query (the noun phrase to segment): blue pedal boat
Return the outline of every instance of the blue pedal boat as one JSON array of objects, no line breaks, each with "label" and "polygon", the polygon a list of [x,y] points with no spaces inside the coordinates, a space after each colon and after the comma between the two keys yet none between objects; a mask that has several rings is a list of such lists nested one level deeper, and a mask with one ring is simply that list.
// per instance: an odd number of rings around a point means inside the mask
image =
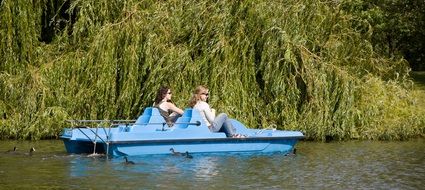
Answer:
[{"label": "blue pedal boat", "polygon": [[[183,116],[179,118],[173,126],[169,127],[157,109],[149,106],[137,120],[71,120],[75,125],[71,128],[65,128],[60,137],[63,141],[67,152],[78,154],[85,153],[89,154],[94,153],[99,153],[114,156],[132,156],[154,154],[170,154],[171,148],[177,152],[204,153],[239,152],[265,153],[274,152],[280,152],[287,153],[293,151],[295,144],[304,137],[302,133],[298,131],[286,131],[271,129],[248,129],[239,121],[232,119],[231,122],[236,129],[237,133],[248,136],[244,138],[233,138],[227,137],[223,132],[211,132],[208,128],[197,110],[191,109],[185,109]],[[88,127],[87,124],[95,124],[95,126]],[[106,123],[108,127],[103,127]]]}]

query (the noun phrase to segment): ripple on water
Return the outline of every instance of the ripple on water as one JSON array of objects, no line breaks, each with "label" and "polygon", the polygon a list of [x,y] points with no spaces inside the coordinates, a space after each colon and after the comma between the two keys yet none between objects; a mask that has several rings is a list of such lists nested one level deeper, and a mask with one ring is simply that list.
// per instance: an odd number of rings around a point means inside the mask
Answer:
[{"label": "ripple on water", "polygon": [[[176,189],[196,188],[209,189],[228,189],[232,188],[253,189],[297,189],[301,188],[314,189],[420,189],[425,185],[423,181],[425,177],[425,140],[420,139],[411,141],[395,142],[355,141],[326,143],[308,142],[300,142],[297,146],[297,155],[269,154],[258,155],[246,154],[193,154],[192,160],[181,156],[159,155],[132,157],[127,158],[136,164],[132,165],[125,164],[124,158],[108,158],[104,156],[95,156],[66,154],[62,142],[58,141],[0,141],[0,183],[3,188],[15,189],[24,188],[41,188],[45,187],[71,189],[140,189],[141,187],[151,189],[157,188]],[[31,157],[23,154],[8,154],[4,153],[15,146],[24,151],[35,146],[36,152]]]}]

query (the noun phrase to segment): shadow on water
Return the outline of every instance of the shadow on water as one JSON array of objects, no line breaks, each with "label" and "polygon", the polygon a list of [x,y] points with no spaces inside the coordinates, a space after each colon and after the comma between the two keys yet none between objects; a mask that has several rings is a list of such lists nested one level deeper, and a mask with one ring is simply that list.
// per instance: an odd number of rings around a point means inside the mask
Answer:
[{"label": "shadow on water", "polygon": [[[405,142],[381,142],[359,141],[323,143],[311,142],[300,142],[297,146],[297,154],[286,156],[280,153],[270,154],[191,154],[194,158],[188,158],[184,156],[162,155],[136,156],[127,157],[127,161],[122,157],[107,158],[106,156],[72,155],[66,154],[63,145],[60,141],[42,141],[32,142],[0,141],[0,186],[6,189],[35,189],[39,188],[64,189],[163,189],[192,189],[196,188],[209,189],[228,189],[232,188],[243,189],[298,189],[302,188],[313,189],[419,189],[423,187],[425,175],[425,139],[419,139]],[[12,149],[15,145],[20,150],[26,150],[34,146],[36,150],[32,156],[27,155],[23,152],[12,154],[6,151]]]}]

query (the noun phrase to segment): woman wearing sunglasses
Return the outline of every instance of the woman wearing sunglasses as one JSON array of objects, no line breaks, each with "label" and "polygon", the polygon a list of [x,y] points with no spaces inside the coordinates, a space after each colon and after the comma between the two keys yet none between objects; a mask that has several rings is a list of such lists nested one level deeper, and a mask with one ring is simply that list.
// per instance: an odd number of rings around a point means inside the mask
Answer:
[{"label": "woman wearing sunglasses", "polygon": [[194,91],[192,96],[189,102],[189,106],[194,109],[199,111],[201,116],[204,120],[208,127],[212,132],[224,132],[227,137],[240,138],[245,137],[244,135],[236,134],[233,126],[228,117],[225,113],[221,113],[216,116],[214,115],[216,114],[214,109],[211,109],[210,105],[207,102],[209,95],[209,89],[202,85],[197,87]]},{"label": "woman wearing sunglasses", "polygon": [[173,125],[177,119],[179,117],[183,114],[183,110],[179,108],[171,101],[172,93],[170,88],[165,86],[163,86],[158,90],[154,105],[154,107],[158,108],[158,109],[160,113],[164,118],[169,126]]}]

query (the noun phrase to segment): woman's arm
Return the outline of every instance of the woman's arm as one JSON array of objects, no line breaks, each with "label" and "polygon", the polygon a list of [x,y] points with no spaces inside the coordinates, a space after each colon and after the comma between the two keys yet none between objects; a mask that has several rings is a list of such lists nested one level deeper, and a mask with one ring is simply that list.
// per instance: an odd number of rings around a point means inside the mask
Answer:
[{"label": "woman's arm", "polygon": [[167,102],[169,104],[167,105],[169,110],[173,110],[172,111],[177,113],[181,115],[183,115],[184,111],[181,109],[175,106],[173,103]]}]

